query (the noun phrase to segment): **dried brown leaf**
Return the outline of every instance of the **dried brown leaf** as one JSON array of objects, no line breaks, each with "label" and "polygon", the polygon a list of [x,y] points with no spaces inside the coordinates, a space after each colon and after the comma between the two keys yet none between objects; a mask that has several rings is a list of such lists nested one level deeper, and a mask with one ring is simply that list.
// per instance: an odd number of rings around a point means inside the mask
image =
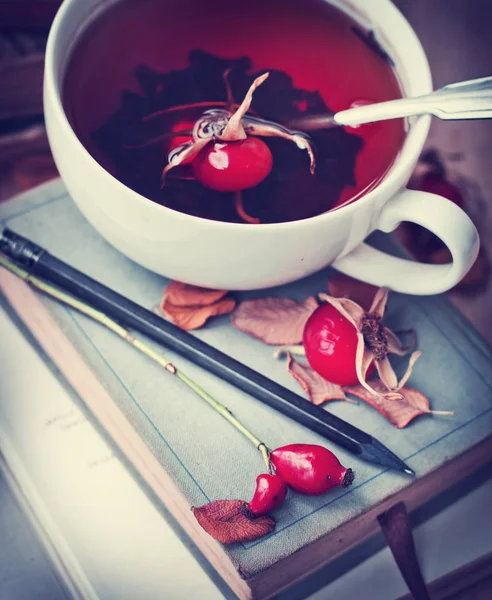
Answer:
[{"label": "dried brown leaf", "polygon": [[429,405],[429,401],[426,396],[417,390],[410,388],[402,388],[399,392],[401,399],[393,398],[389,395],[383,395],[387,393],[385,385],[380,381],[376,380],[371,382],[373,388],[378,392],[377,394],[369,392],[366,388],[361,385],[344,387],[344,391],[355,396],[369,404],[377,410],[394,425],[398,428],[403,428],[411,421],[419,415],[431,413]]},{"label": "dried brown leaf", "polygon": [[160,307],[165,316],[183,330],[192,330],[203,326],[210,317],[222,315],[232,312],[237,304],[231,297],[224,298],[228,291],[203,288],[172,280],[164,292]]},{"label": "dried brown leaf", "polygon": [[317,300],[312,296],[300,303],[288,298],[266,297],[242,302],[233,313],[232,322],[235,327],[253,336],[267,344],[278,345],[293,345],[301,343],[306,322],[310,316],[318,306]]},{"label": "dried brown leaf", "polygon": [[270,517],[266,516],[255,517],[251,512],[243,500],[215,500],[205,505],[192,508],[193,513],[202,528],[215,539],[224,544],[251,541],[264,536],[274,531],[276,522]]},{"label": "dried brown leaf", "polygon": [[172,281],[165,289],[162,302],[169,303],[177,307],[193,307],[206,306],[214,303],[220,300],[227,294],[227,290],[221,290],[209,289],[191,285],[177,281]]},{"label": "dried brown leaf", "polygon": [[182,329],[187,330],[193,330],[199,328],[204,325],[209,318],[222,315],[227,314],[233,311],[236,305],[234,298],[224,298],[210,305],[185,307],[181,306],[176,306],[168,302],[162,302],[160,307],[165,316],[171,320],[176,325]]},{"label": "dried brown leaf", "polygon": [[331,296],[338,298],[349,298],[361,306],[364,310],[368,311],[372,303],[378,289],[376,286],[360,281],[341,273],[337,273],[328,280],[328,290]]},{"label": "dried brown leaf", "polygon": [[326,402],[334,400],[347,400],[344,392],[341,386],[332,383],[326,380],[310,367],[295,360],[289,352],[288,355],[287,370],[298,382],[306,393],[310,401],[316,405],[320,405]]}]

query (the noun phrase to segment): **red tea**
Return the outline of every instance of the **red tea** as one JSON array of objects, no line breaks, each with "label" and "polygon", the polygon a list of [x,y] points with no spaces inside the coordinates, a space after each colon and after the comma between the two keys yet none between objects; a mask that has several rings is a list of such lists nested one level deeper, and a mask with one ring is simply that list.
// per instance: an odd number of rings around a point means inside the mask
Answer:
[{"label": "red tea", "polygon": [[397,155],[404,139],[404,125],[400,119],[352,128],[336,128],[309,133],[316,153],[316,170],[310,174],[308,154],[286,139],[263,137],[273,156],[273,168],[261,183],[241,193],[242,211],[238,211],[236,194],[211,190],[198,183],[190,166],[174,169],[161,187],[161,173],[167,162],[169,150],[181,140],[169,136],[188,129],[208,109],[225,107],[229,86],[234,101],[239,104],[255,78],[268,71],[270,76],[255,92],[250,114],[284,125],[304,115],[339,111],[361,103],[378,102],[402,97],[390,57],[378,46],[372,35],[341,11],[323,0],[250,0],[246,2],[227,0],[120,0],[96,17],[83,32],[70,60],[64,87],[64,104],[73,129],[89,152],[112,174],[128,186],[153,201],[179,211],[209,219],[236,222],[257,220],[262,223],[283,222],[313,217],[359,197],[382,179]]}]

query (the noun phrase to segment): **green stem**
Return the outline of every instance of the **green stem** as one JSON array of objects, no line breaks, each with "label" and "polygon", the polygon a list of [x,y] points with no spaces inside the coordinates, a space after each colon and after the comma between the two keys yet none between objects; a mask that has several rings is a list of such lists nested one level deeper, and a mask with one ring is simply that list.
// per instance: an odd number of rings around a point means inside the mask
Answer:
[{"label": "green stem", "polygon": [[179,379],[204,400],[217,412],[240,432],[260,451],[269,472],[271,472],[271,466],[268,449],[265,444],[243,425],[232,413],[229,409],[214,398],[181,370],[176,368],[164,355],[158,352],[142,341],[136,338],[126,329],[102,312],[67,294],[47,283],[31,275],[0,254],[0,265],[28,283],[35,288],[55,299],[88,316],[106,327]]}]

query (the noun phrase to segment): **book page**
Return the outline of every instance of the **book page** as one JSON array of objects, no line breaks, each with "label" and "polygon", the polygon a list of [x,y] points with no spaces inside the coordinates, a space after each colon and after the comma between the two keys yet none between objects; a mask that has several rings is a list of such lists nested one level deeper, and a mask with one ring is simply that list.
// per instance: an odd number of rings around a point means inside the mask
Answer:
[{"label": "book page", "polygon": [[47,535],[52,536],[66,568],[85,598],[103,600],[153,600],[157,598],[179,598],[186,591],[186,597],[217,600],[223,596],[167,522],[157,510],[54,375],[5,313],[0,309],[0,362],[4,375],[0,380],[0,447],[14,476],[18,478],[29,501],[34,503]]}]

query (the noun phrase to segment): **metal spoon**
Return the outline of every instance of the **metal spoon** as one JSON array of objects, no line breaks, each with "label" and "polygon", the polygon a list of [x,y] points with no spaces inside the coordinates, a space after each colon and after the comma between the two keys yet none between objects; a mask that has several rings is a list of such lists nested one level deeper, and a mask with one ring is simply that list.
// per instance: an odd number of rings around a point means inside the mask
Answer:
[{"label": "metal spoon", "polygon": [[296,119],[288,124],[290,128],[306,131],[346,125],[353,126],[378,121],[424,114],[431,114],[441,119],[447,120],[458,119],[481,119],[492,118],[492,76],[446,85],[425,96],[406,98],[363,106],[340,111],[334,114],[328,114],[310,115]]}]

